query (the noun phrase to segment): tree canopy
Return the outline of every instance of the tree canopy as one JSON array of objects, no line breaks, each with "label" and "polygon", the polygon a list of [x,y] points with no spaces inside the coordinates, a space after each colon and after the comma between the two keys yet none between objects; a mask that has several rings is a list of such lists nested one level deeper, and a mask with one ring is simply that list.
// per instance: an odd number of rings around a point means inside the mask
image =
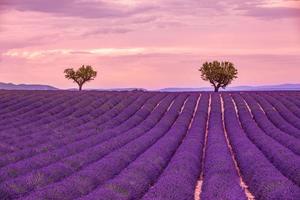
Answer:
[{"label": "tree canopy", "polygon": [[219,88],[223,88],[225,89],[237,76],[238,72],[233,63],[226,61],[221,62],[217,61],[212,61],[214,62],[205,62],[199,70],[201,73],[201,78],[206,81],[208,81],[211,83],[215,90],[215,92],[219,92]]},{"label": "tree canopy", "polygon": [[87,82],[95,79],[97,75],[97,73],[90,65],[84,66],[86,65],[82,65],[79,69],[75,71],[73,68],[69,68],[64,70],[65,76],[65,78],[73,80],[74,82],[78,84],[79,88],[79,90],[82,90],[82,86]]}]

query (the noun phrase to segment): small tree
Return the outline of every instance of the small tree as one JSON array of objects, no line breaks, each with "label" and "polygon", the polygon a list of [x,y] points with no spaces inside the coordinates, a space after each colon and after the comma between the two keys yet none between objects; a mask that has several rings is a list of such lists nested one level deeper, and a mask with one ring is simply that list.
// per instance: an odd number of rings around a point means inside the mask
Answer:
[{"label": "small tree", "polygon": [[79,88],[79,91],[81,91],[84,84],[89,81],[94,80],[97,75],[97,72],[93,70],[93,68],[92,67],[88,65],[86,66],[82,65],[76,72],[73,68],[69,68],[64,70],[65,76],[65,78],[73,80],[74,82],[78,84]]},{"label": "small tree", "polygon": [[214,92],[218,92],[221,87],[225,89],[237,76],[238,72],[233,63],[226,61],[224,62],[215,61],[211,62],[205,62],[199,70],[201,73],[201,78],[206,81],[209,81],[212,85],[214,88]]}]

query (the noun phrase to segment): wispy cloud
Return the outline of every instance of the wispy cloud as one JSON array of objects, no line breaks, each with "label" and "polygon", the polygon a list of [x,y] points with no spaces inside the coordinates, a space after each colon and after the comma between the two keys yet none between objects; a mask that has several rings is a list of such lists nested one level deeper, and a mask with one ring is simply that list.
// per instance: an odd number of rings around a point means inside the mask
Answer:
[{"label": "wispy cloud", "polygon": [[300,17],[296,14],[290,14],[290,12],[295,13],[300,6],[299,1],[295,0],[232,0],[222,1],[224,0],[209,0],[211,1],[201,0],[197,1],[193,0],[155,0],[151,1],[145,0],[62,0],[58,1],[46,0],[42,1],[38,0],[2,0],[0,3],[0,9],[15,9],[21,11],[32,11],[56,14],[62,16],[69,16],[85,18],[125,18],[147,13],[150,14],[167,13],[170,15],[190,15],[199,16],[232,14],[236,10],[244,10],[246,14],[255,17],[261,17],[263,12],[265,16],[275,17]]},{"label": "wispy cloud", "polygon": [[122,17],[127,17],[136,14],[141,13],[154,8],[153,6],[140,4],[142,5],[130,7],[124,3],[126,1],[120,1],[121,3],[120,5],[113,1],[101,1],[89,0],[85,1],[81,0],[63,0],[57,1],[47,0],[43,1],[37,0],[5,0],[0,2],[1,9],[15,9],[21,11],[34,11],[39,12],[52,13],[57,14],[63,16],[73,16],[87,18],[99,18]]},{"label": "wispy cloud", "polygon": [[46,50],[36,51],[10,50],[2,54],[3,56],[12,57],[16,57],[28,59],[34,59],[48,56],[55,55],[63,56],[68,55],[72,56],[74,54],[92,55],[95,56],[115,57],[135,55],[158,54],[179,54],[191,52],[191,49],[177,48],[145,48],[141,47],[139,48],[107,48],[85,49],[58,49]]},{"label": "wispy cloud", "polygon": [[225,55],[229,56],[236,55],[234,56],[243,55],[263,55],[271,55],[275,56],[278,55],[282,55],[283,51],[285,55],[289,55],[291,56],[295,55],[300,56],[300,49],[285,49],[283,48],[271,51],[266,49],[223,49],[220,51],[216,51],[215,49],[193,48],[188,48],[180,47],[176,48],[166,47],[151,47],[153,48],[145,47],[138,47],[136,48],[106,48],[84,49],[61,49],[43,50],[37,51],[33,50],[29,51],[19,50],[21,49],[13,50],[9,50],[1,55],[3,56],[12,57],[17,57],[27,59],[38,59],[43,57],[56,56],[71,56],[75,54],[80,55],[78,54],[93,56],[113,57],[132,56],[155,55],[187,55],[220,56]]},{"label": "wispy cloud", "polygon": [[300,18],[300,8],[286,7],[257,7],[257,8],[249,10],[247,10],[246,15],[266,19],[270,19],[289,18]]}]

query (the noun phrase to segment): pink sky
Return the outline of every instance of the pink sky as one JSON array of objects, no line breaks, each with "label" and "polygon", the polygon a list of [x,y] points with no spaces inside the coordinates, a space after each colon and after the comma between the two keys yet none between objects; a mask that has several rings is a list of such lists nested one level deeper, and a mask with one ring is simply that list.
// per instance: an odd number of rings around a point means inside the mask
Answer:
[{"label": "pink sky", "polygon": [[63,69],[71,67],[77,68],[83,64],[89,64],[98,70],[99,75],[95,81],[88,83],[88,88],[140,87],[154,89],[168,87],[198,87],[209,86],[209,84],[201,80],[198,69],[205,60],[229,60],[234,62],[239,71],[239,77],[232,85],[258,85],[288,83],[300,83],[300,0],[229,0],[225,1],[215,0],[62,0],[58,1],[48,0],[0,0],[0,82],[49,84],[61,88],[75,87],[74,83],[64,78]]}]

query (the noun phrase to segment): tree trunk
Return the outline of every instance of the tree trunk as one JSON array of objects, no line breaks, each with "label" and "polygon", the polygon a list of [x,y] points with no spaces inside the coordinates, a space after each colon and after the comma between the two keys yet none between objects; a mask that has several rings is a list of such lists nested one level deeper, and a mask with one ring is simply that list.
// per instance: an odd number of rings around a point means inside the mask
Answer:
[{"label": "tree trunk", "polygon": [[82,89],[82,85],[79,85],[79,91],[83,90]]},{"label": "tree trunk", "polygon": [[214,87],[214,92],[218,92],[219,91],[219,87]]}]

